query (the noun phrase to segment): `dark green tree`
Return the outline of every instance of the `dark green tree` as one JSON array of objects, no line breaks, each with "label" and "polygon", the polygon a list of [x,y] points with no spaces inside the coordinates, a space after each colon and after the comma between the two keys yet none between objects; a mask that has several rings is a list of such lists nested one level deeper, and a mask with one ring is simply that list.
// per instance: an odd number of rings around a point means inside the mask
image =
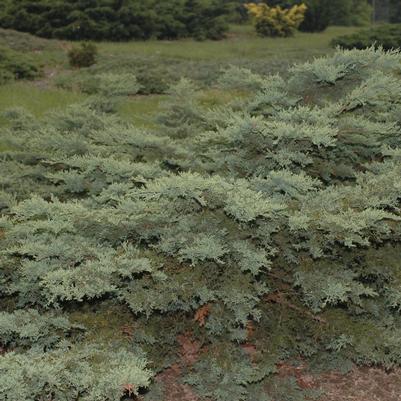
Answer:
[{"label": "dark green tree", "polygon": [[201,39],[219,39],[224,36],[227,27],[224,20],[227,13],[226,6],[215,0],[174,0],[166,2],[161,2],[153,0],[36,0],[6,0],[0,7],[0,27],[9,28],[32,33],[39,36],[73,40],[112,40],[147,39],[151,37],[162,39],[173,39],[192,36]]},{"label": "dark green tree", "polygon": [[329,1],[330,5],[330,23],[334,25],[353,26],[360,26],[367,25],[371,21],[372,15],[372,8],[367,0],[337,0],[333,1]]},{"label": "dark green tree", "polygon": [[334,0],[306,0],[305,3],[308,8],[303,22],[300,27],[300,30],[308,32],[317,32],[322,31],[326,29],[330,22],[331,12],[331,4]]},{"label": "dark green tree", "polygon": [[401,22],[401,2],[398,0],[390,0],[390,21],[393,22]]}]

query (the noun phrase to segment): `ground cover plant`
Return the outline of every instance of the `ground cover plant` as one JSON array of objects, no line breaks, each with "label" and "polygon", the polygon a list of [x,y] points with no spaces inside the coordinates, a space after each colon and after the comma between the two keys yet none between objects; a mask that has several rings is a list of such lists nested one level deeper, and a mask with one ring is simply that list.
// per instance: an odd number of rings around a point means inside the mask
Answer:
[{"label": "ground cover plant", "polygon": [[166,375],[173,375],[191,398],[219,400],[302,400],[324,398],[319,389],[277,375],[283,362],[294,369],[306,363],[308,372],[347,371],[356,365],[395,368],[401,362],[400,323],[401,288],[400,273],[400,176],[401,53],[372,48],[364,50],[339,50],[335,54],[292,66],[285,76],[256,73],[234,65],[218,77],[218,89],[238,94],[212,107],[196,84],[185,78],[169,89],[154,126],[148,130],[120,118],[116,104],[141,90],[134,73],[99,73],[96,89],[82,101],[40,119],[17,107],[8,111],[0,136],[7,149],[2,152],[0,186],[0,298],[3,311],[0,316],[0,393],[4,399],[100,400],[141,397],[155,401],[171,393]]},{"label": "ground cover plant", "polygon": [[0,47],[0,84],[3,84],[7,82],[12,80],[27,79],[33,79],[39,77],[41,73],[41,66],[29,57],[20,52],[11,49],[6,47]]},{"label": "ground cover plant", "polygon": [[98,44],[99,51],[97,63],[90,68],[78,71],[70,70],[61,71],[54,80],[54,85],[64,89],[91,94],[95,89],[96,75],[111,71],[118,73],[129,73],[135,75],[140,86],[138,93],[142,95],[155,94],[166,94],[170,86],[176,83],[183,77],[192,80],[201,88],[215,87],[216,83],[224,70],[233,65],[249,69],[253,72],[261,74],[281,72],[285,75],[288,66],[295,62],[305,61],[311,57],[323,55],[333,51],[330,47],[330,41],[338,35],[355,32],[356,28],[348,28],[332,27],[323,33],[315,35],[297,32],[293,38],[276,38],[270,41],[257,36],[254,31],[253,26],[234,26],[231,31],[232,38],[222,41],[193,42],[189,41],[167,42],[154,41],[121,43],[102,43]]},{"label": "ground cover plant", "polygon": [[0,28],[0,46],[10,48],[15,51],[24,52],[41,51],[47,48],[56,48],[57,46],[56,42],[34,36],[26,33]]},{"label": "ground cover plant", "polygon": [[[44,66],[43,75],[32,83],[23,81],[0,86],[0,104],[1,110],[16,106],[22,106],[38,117],[43,116],[47,111],[61,108],[88,96],[86,81],[92,82],[92,76],[113,71],[117,73],[127,73],[135,75],[140,87],[138,96],[126,96],[118,107],[119,114],[126,120],[148,127],[154,124],[154,116],[164,99],[169,87],[183,77],[193,80],[197,86],[206,90],[204,97],[210,105],[231,97],[229,93],[214,86],[222,72],[232,64],[261,74],[281,72],[285,74],[289,65],[296,61],[304,61],[314,56],[319,56],[333,52],[329,45],[332,38],[345,33],[354,32],[356,28],[332,27],[319,34],[297,33],[291,38],[277,38],[271,41],[258,37],[250,25],[231,26],[229,38],[223,41],[208,41],[204,42],[185,40],[167,42],[154,40],[143,42],[106,42],[98,43],[99,52],[96,65],[78,70],[69,68],[67,52],[77,44],[39,38],[25,33],[0,29],[0,44],[25,53],[36,63]],[[0,115],[0,124],[4,124],[6,120]],[[0,149],[4,147],[0,139]],[[152,94],[152,96],[141,96],[144,94]]]},{"label": "ground cover plant", "polygon": [[332,41],[332,46],[339,46],[343,48],[350,49],[354,48],[361,49],[367,48],[373,46],[380,46],[388,50],[393,49],[397,49],[401,47],[401,24],[384,24],[376,27],[362,30],[349,35],[340,36]]}]

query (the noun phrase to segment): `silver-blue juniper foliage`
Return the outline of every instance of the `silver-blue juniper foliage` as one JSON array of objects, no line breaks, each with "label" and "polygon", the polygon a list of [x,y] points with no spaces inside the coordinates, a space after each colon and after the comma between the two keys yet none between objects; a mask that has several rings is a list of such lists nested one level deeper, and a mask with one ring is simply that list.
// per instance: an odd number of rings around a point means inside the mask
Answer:
[{"label": "silver-blue juniper foliage", "polygon": [[[259,76],[245,69],[231,68],[221,76],[220,86],[234,94],[230,103],[210,109],[204,106],[194,85],[188,81],[178,82],[158,119],[158,127],[149,132],[120,120],[108,103],[139,89],[134,76],[98,76],[98,93],[87,102],[39,121],[21,109],[8,111],[9,125],[0,133],[9,150],[1,154],[0,201],[0,301],[5,312],[0,313],[0,398],[6,400],[119,400],[121,396],[151,389],[145,397],[153,401],[159,397],[151,378],[179,358],[179,334],[191,335],[204,349],[196,363],[188,369],[185,379],[205,399],[233,401],[270,400],[263,390],[282,359],[307,358],[312,369],[330,369],[359,364],[377,364],[390,368],[401,363],[401,180],[401,53],[373,49],[338,51],[335,55],[292,67],[289,80],[276,76]],[[99,322],[109,308],[133,324],[131,341],[120,338],[118,323],[111,335]],[[251,360],[240,344],[251,344],[255,350]]]}]

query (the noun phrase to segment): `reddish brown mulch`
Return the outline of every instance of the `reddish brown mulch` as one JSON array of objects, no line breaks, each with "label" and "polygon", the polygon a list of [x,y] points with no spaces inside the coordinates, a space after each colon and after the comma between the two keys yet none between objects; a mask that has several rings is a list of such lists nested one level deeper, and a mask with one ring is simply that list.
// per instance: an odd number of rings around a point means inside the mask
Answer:
[{"label": "reddish brown mulch", "polygon": [[320,401],[401,401],[401,369],[396,370],[387,374],[383,369],[362,367],[364,368],[356,368],[351,372],[345,375],[333,373],[324,375],[318,377],[316,383],[324,390],[325,394]]},{"label": "reddish brown mulch", "polygon": [[[297,382],[303,388],[323,389],[324,394],[318,401],[401,401],[401,369],[391,373],[387,373],[380,369],[374,368],[359,368],[346,375],[335,373],[318,376],[313,376],[305,374],[297,375]],[[165,401],[199,401],[199,399],[193,391],[190,386],[181,384],[179,380],[182,371],[178,365],[174,365],[158,376],[158,381],[162,383],[168,390],[166,396]]]},{"label": "reddish brown mulch", "polygon": [[193,391],[189,385],[185,385],[180,382],[181,370],[180,366],[176,364],[167,369],[156,378],[157,382],[162,383],[165,390],[165,396],[164,401],[199,401],[199,399]]},{"label": "reddish brown mulch", "polygon": [[165,397],[164,401],[199,401],[199,397],[194,392],[190,386],[180,382],[180,378],[182,373],[183,368],[192,366],[198,360],[201,347],[199,343],[192,338],[191,334],[187,333],[186,335],[180,335],[177,340],[180,345],[180,352],[181,358],[179,364],[174,364],[156,377],[156,381],[161,384],[162,384],[165,390]]},{"label": "reddish brown mulch", "polygon": [[319,389],[323,390],[324,394],[319,401],[401,401],[401,369],[395,370],[391,372],[387,372],[382,369],[365,367],[355,367],[349,374],[343,374],[336,372],[312,375],[306,371],[306,366],[302,364],[296,367],[283,363],[278,366],[278,375],[281,377],[287,377],[291,376],[295,377],[299,386],[305,389]]},{"label": "reddish brown mulch", "polygon": [[[277,365],[278,372],[277,376],[282,378],[287,377],[295,377],[299,386],[304,389],[322,389],[323,395],[318,401],[401,401],[401,369],[397,369],[390,372],[378,368],[360,367],[355,367],[350,373],[344,374],[333,372],[322,374],[312,374],[308,372],[305,364],[294,366],[284,362]],[[190,386],[181,383],[180,379],[183,369],[194,364],[202,351],[199,343],[194,340],[190,334],[178,336],[180,346],[181,362],[172,366],[157,376],[156,380],[166,389],[166,396],[164,401],[199,401],[199,397],[195,393]],[[255,350],[252,345],[243,345],[244,349],[252,359]]]}]

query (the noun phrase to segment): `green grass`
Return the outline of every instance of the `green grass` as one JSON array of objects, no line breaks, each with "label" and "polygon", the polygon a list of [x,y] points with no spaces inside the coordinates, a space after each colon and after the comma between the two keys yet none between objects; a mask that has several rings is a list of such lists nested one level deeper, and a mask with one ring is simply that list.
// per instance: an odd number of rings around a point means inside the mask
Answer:
[{"label": "green grass", "polygon": [[[137,126],[147,128],[153,128],[156,126],[154,120],[157,113],[160,112],[162,103],[168,98],[168,95],[149,95],[145,96],[136,96],[129,98],[121,104],[118,110],[119,116]],[[200,99],[202,105],[211,108],[229,102],[235,96],[244,96],[241,93],[224,91],[215,89],[204,90]]]},{"label": "green grass", "polygon": [[192,39],[176,41],[159,41],[155,40],[117,43],[104,42],[99,44],[100,54],[104,56],[118,57],[120,55],[156,56],[161,58],[168,57],[196,60],[226,60],[240,58],[255,59],[269,57],[302,57],[308,54],[317,55],[331,51],[330,46],[330,41],[337,36],[355,32],[359,28],[347,27],[331,27],[321,33],[303,33],[299,32],[292,38],[262,38],[257,36],[251,26],[235,26],[229,34],[227,39],[220,41],[211,41],[197,42]]},{"label": "green grass", "polygon": [[120,105],[118,113],[121,117],[137,126],[146,128],[150,128],[154,127],[153,120],[155,115],[160,110],[160,105],[167,97],[163,95],[151,95],[147,96],[137,96],[130,98]]},{"label": "green grass", "polygon": [[[1,115],[5,110],[16,107],[22,107],[37,117],[41,117],[46,113],[53,110],[62,109],[66,108],[69,105],[83,100],[86,97],[80,94],[58,89],[43,89],[36,86],[31,82],[19,82],[15,83],[11,83],[6,85],[0,86],[0,126],[6,124],[6,119]],[[1,142],[1,136],[0,138],[0,153],[9,150],[7,146]]]},{"label": "green grass", "polygon": [[8,47],[16,51],[22,52],[26,54],[30,54],[37,63],[48,66],[65,65],[67,61],[67,49],[69,45],[65,42],[54,40],[50,40],[36,37],[27,33],[24,33],[13,30],[8,30],[0,28],[0,46]]},{"label": "green grass", "polygon": [[11,83],[6,85],[0,86],[0,113],[4,112],[7,109],[17,107],[22,107],[38,117],[42,116],[47,112],[51,110],[62,109],[69,105],[83,100],[85,97],[84,95],[60,89],[48,88],[41,88],[30,82],[19,82],[15,83]]}]

